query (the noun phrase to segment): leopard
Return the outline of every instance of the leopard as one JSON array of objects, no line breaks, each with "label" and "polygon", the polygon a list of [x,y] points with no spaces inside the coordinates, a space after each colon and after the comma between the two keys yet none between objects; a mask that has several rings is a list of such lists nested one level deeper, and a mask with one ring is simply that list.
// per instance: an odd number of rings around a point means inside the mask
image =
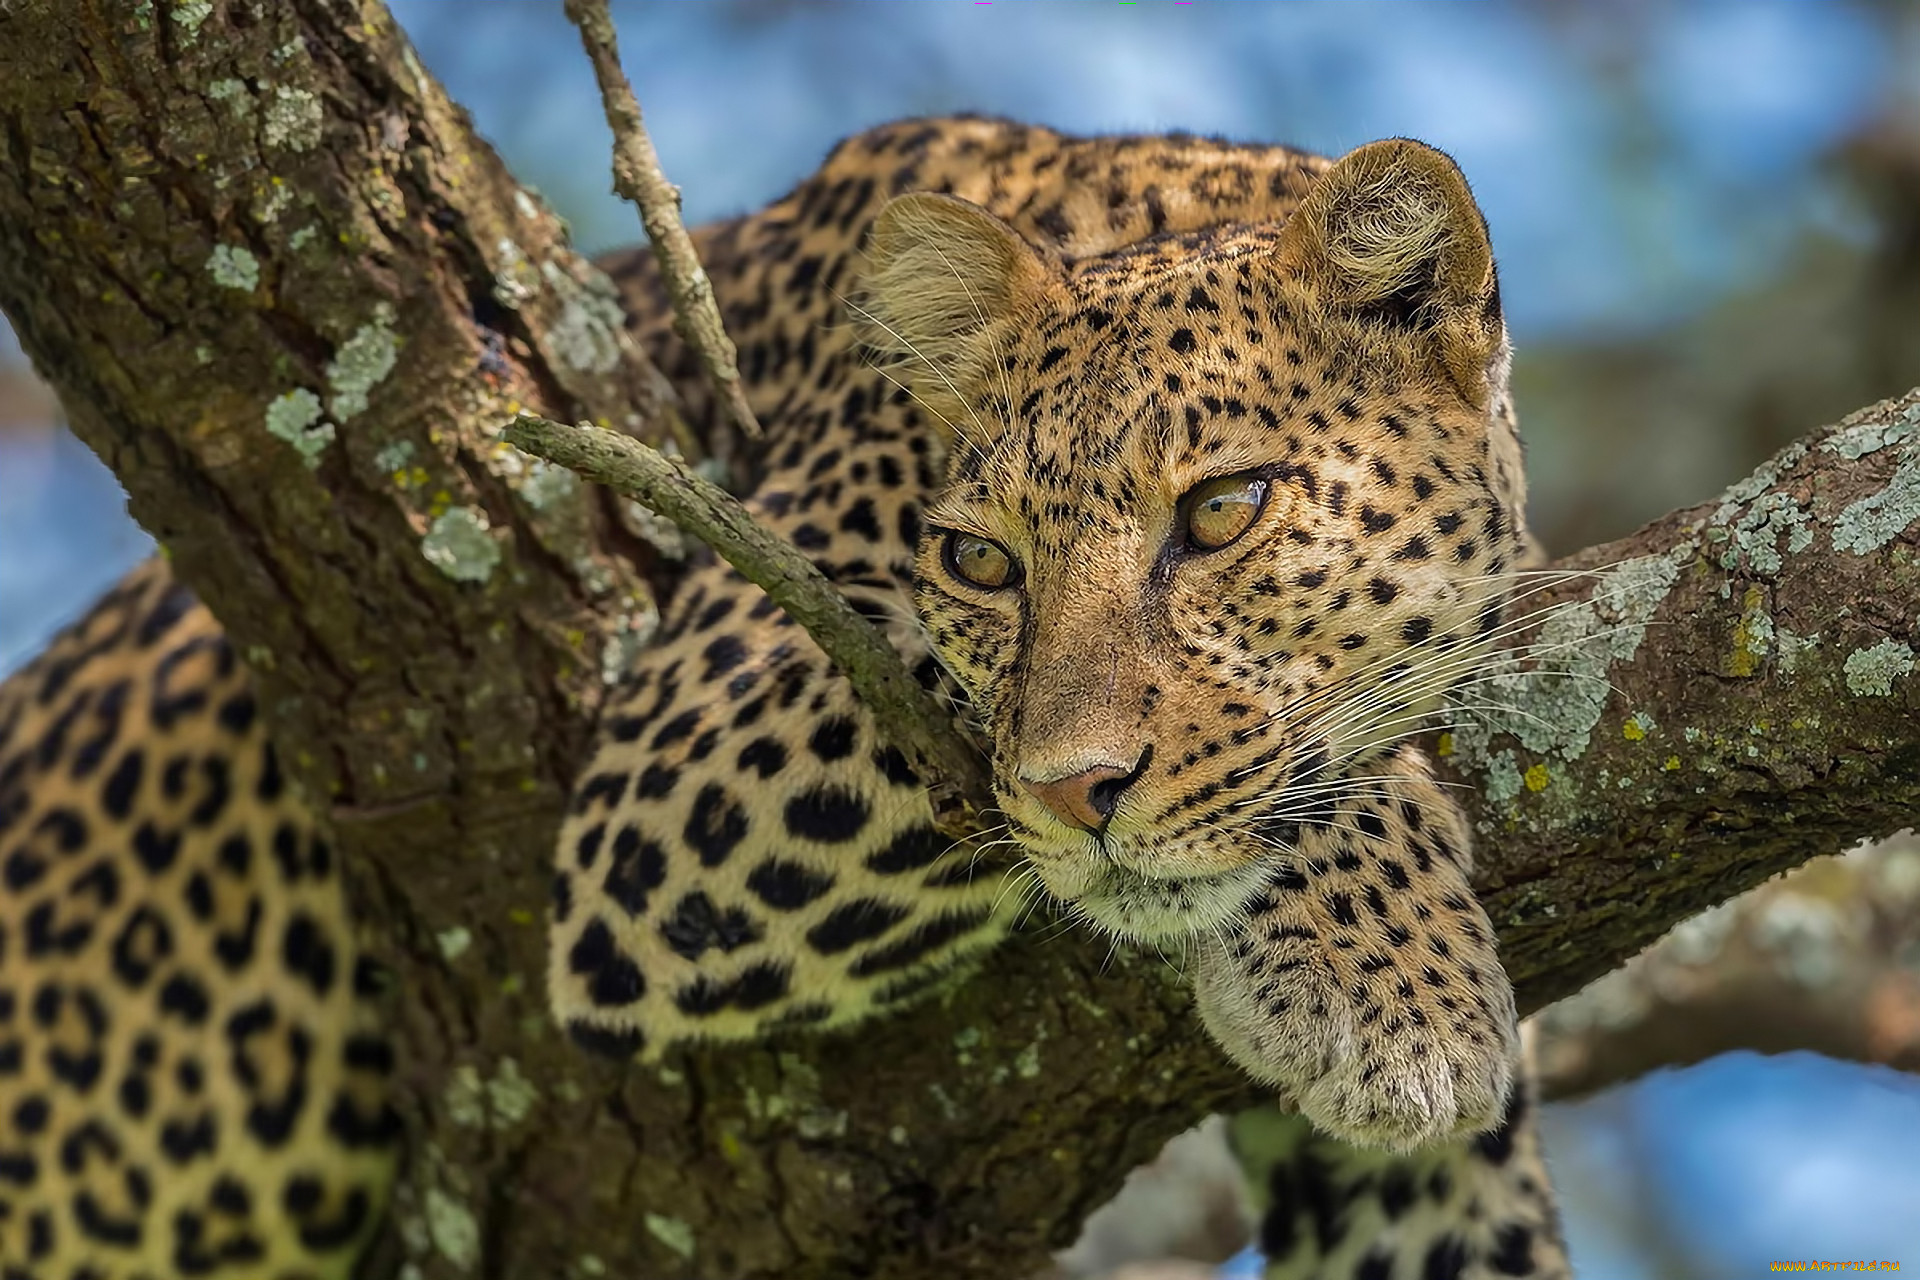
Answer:
[{"label": "leopard", "polygon": [[[1179,955],[1204,1029],[1277,1100],[1234,1126],[1272,1279],[1570,1275],[1493,931],[1471,888],[1471,833],[1414,737],[1497,638],[1508,574],[1530,553],[1504,325],[1486,224],[1451,159],[1409,140],[1372,144],[1342,158],[1178,134],[1082,137],[986,116],[904,120],[853,135],[781,200],[692,232],[762,425],[741,500],[812,561],[987,744],[1001,827],[961,843],[941,835],[922,780],[808,634],[727,563],[697,548],[604,708],[553,849],[548,995],[555,1019],[584,1050],[653,1062],[689,1043],[839,1032],[949,988],[1010,936],[1036,894],[1117,939]],[[394,1054],[379,1028],[378,965],[359,947],[324,824],[282,772],[247,670],[210,613],[158,558],[140,567],[0,691],[0,1278],[349,1275],[378,1225],[404,1140],[388,1094]],[[715,430],[726,412],[678,332],[654,258],[642,248],[604,257],[638,343],[676,384],[690,419]]]},{"label": "leopard", "polygon": [[250,672],[210,613],[158,557],[137,567],[0,689],[0,1276],[7,1280],[220,1276],[346,1278],[383,1215],[403,1134],[390,1092],[395,1053],[378,1017],[382,971],[358,946],[345,911],[340,861],[313,809],[300,801],[269,735]]},{"label": "leopard", "polygon": [[[757,414],[773,426],[747,508],[799,548],[883,631],[921,682],[963,706],[987,743],[1009,870],[977,843],[942,838],[923,785],[820,651],[766,596],[718,559],[697,568],[604,723],[556,850],[549,994],[556,1018],[586,1047],[656,1062],[681,1044],[844,1027],[941,988],[1008,933],[1030,884],[1115,939],[1182,952],[1202,1024],[1312,1132],[1351,1147],[1449,1155],[1423,1180],[1423,1211],[1372,1233],[1409,1274],[1565,1273],[1548,1178],[1527,1131],[1513,999],[1487,915],[1471,891],[1471,833],[1414,739],[1497,642],[1513,574],[1532,559],[1507,339],[1488,229],[1457,164],[1430,146],[1390,139],[1339,158],[1176,135],[1080,138],[1004,121],[944,118],[883,127],[841,144],[816,176],[761,213],[706,232],[699,242]],[[1341,1213],[1277,1275],[1343,1274]],[[818,714],[803,747],[756,731],[779,707]],[[695,379],[698,358],[661,333],[650,344],[678,382]],[[621,277],[657,293],[648,258],[635,258]],[[1295,1198],[1274,1202],[1269,1219],[1313,1210]]]}]

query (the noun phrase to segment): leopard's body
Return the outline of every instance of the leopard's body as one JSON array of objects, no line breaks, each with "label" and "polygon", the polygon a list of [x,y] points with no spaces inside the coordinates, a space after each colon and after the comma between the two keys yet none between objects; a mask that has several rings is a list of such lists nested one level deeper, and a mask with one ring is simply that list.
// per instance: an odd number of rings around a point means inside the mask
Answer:
[{"label": "leopard's body", "polygon": [[0,691],[0,1276],[7,1280],[306,1276],[342,1280],[382,1214],[401,1131],[386,1099],[392,1052],[378,1025],[343,907],[337,858],[278,766],[245,669],[210,614],[156,559],[140,567]]},{"label": "leopard's body", "polygon": [[[1566,1275],[1542,1166],[1523,1111],[1503,1115],[1514,1051],[1511,997],[1469,888],[1466,832],[1403,736],[1475,656],[1522,543],[1521,484],[1490,259],[1472,271],[1485,231],[1449,162],[1396,151],[1397,169],[1184,137],[1082,139],[987,119],[909,121],[853,137],[785,199],[696,235],[768,437],[748,502],[880,623],[925,683],[968,698],[988,735],[1011,838],[1049,888],[1112,932],[1196,951],[1203,1014],[1228,1051],[1326,1128],[1421,1154],[1360,1153],[1288,1119],[1248,1146],[1278,1277]],[[272,754],[232,651],[155,564],[0,694],[0,866],[19,854],[48,868],[0,897],[0,1111],[43,1099],[50,1121],[0,1139],[0,1276],[343,1275],[386,1179],[393,1133],[377,1098],[385,1061],[352,994],[352,934],[311,817],[271,784]],[[1009,859],[945,847],[917,779],[806,635],[733,571],[705,557],[691,567],[603,722],[556,850],[550,992],[556,1015],[588,1048],[655,1055],[676,1042],[848,1025],[948,980],[1010,927]],[[1256,471],[1264,488],[1254,530],[1207,556],[1166,552],[1197,482]],[[691,359],[672,335],[649,258],[615,259],[639,336],[704,413]],[[1021,578],[985,591],[953,573],[953,535],[1005,550]],[[171,948],[135,982],[117,956],[138,912],[161,919]],[[198,1106],[215,1114],[209,1148],[175,1161],[163,1127]],[[191,1029],[165,992],[178,974],[205,987],[206,1011]],[[62,1035],[105,1045],[92,1085],[73,1077]],[[192,704],[170,718],[96,710],[156,696]],[[69,990],[46,1035],[31,1024],[42,987]],[[1410,216],[1421,241],[1341,236]],[[140,1112],[112,1094],[154,1058]],[[181,842],[162,875],[141,861],[155,837]],[[110,901],[88,898],[93,865],[118,882]],[[181,1264],[242,1237],[210,1270]]]}]

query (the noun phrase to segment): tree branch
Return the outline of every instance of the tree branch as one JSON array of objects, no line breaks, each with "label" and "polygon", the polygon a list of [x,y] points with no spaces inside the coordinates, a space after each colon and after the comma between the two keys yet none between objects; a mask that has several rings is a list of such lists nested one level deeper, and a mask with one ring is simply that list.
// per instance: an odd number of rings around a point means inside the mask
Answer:
[{"label": "tree branch", "polygon": [[958,838],[974,833],[993,802],[983,758],[961,726],[912,677],[900,657],[874,625],[863,617],[803,553],[770,529],[755,522],[750,512],[736,499],[699,474],[635,440],[585,425],[572,427],[523,413],[504,429],[502,438],[534,455],[569,469],[657,512],[708,544],[801,625],[831,658],[878,721],[884,738],[904,751],[928,785],[937,820],[946,834]]},{"label": "tree branch", "polygon": [[1449,763],[1474,786],[1480,887],[1526,1011],[1573,992],[1654,941],[1676,923],[1807,859],[1906,828],[1920,806],[1920,681],[1913,673],[1920,576],[1920,389],[1862,410],[1791,445],[1717,500],[1666,516],[1624,539],[1571,556],[1555,568],[1581,572],[1527,598],[1523,609],[1555,611],[1530,636],[1561,647],[1554,664],[1573,679],[1541,674],[1505,679],[1476,694],[1515,709],[1501,722],[1455,733]]},{"label": "tree branch", "polygon": [[712,286],[680,218],[681,192],[666,179],[629,82],[619,62],[616,32],[605,0],[565,0],[565,13],[578,29],[601,92],[605,115],[614,135],[613,183],[619,195],[637,205],[673,309],[675,331],[694,353],[724,414],[740,437],[756,441],[763,433],[749,402],[738,368],[736,347],[724,327]]},{"label": "tree branch", "polygon": [[1920,944],[1920,845],[1910,833],[1836,857],[1818,859],[1683,924],[1652,947],[1578,994],[1543,1011],[1537,1027],[1536,1056],[1543,1092],[1548,1096],[1583,1095],[1661,1067],[1687,1065],[1735,1049],[1772,1053],[1801,1050],[1909,1071],[1920,1070],[1920,978],[1901,960]]},{"label": "tree branch", "polygon": [[[524,403],[557,417],[644,423],[658,386],[616,322],[618,305],[465,124],[373,0],[151,7],[18,2],[0,21],[0,301],[39,368],[257,672],[275,740],[331,818],[361,927],[399,973],[393,1015],[415,1152],[395,1201],[396,1239],[425,1280],[579,1272],[709,1277],[999,1276],[1030,1270],[1170,1134],[1258,1095],[1199,1036],[1171,967],[1082,936],[1015,939],[945,1000],[845,1036],[682,1054],[660,1071],[588,1063],[552,1032],[539,989],[546,943],[538,920],[560,808],[600,695],[603,652],[643,613],[645,583],[597,497],[501,448],[493,429]],[[1644,638],[1602,666],[1617,694],[1577,708],[1563,686],[1514,690],[1556,733],[1456,735],[1454,761],[1481,784],[1481,881],[1525,1004],[1563,996],[1683,918],[1801,859],[1906,825],[1920,796],[1920,682],[1902,668],[1920,602],[1915,520],[1917,394],[1830,428],[1729,496],[1569,562],[1587,568],[1641,556],[1628,597]],[[510,1079],[525,1106],[478,1122],[455,1099]],[[433,1227],[474,1227],[464,1251]]]}]

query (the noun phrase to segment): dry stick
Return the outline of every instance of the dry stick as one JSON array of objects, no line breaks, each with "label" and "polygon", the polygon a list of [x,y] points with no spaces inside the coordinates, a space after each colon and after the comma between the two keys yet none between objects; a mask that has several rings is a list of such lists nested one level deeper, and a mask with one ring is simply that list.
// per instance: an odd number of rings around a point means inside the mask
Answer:
[{"label": "dry stick", "polygon": [[598,482],[654,511],[707,543],[801,625],[848,679],[861,703],[873,712],[883,737],[904,751],[925,780],[940,829],[957,838],[977,832],[979,816],[992,804],[983,758],[934,697],[913,679],[900,657],[884,637],[797,548],[753,518],[737,499],[686,466],[627,436],[585,424],[569,426],[523,412],[503,430],[503,438],[523,450]]},{"label": "dry stick", "polygon": [[577,28],[598,80],[605,114],[614,135],[614,190],[637,206],[674,310],[674,330],[698,358],[720,405],[736,431],[747,440],[758,439],[763,434],[747,398],[738,368],[736,348],[725,330],[712,287],[679,216],[681,192],[666,179],[644,124],[641,109],[619,62],[616,35],[605,0],[566,0],[564,11]]},{"label": "dry stick", "polygon": [[[522,415],[505,431],[505,438],[526,450],[615,489],[704,540],[809,632],[876,717],[883,736],[903,750],[925,778],[940,829],[956,837],[973,833],[992,798],[982,758],[937,701],[915,681],[888,642],[798,550],[759,523],[725,491],[658,452],[625,437]],[[722,411],[740,436],[757,440],[762,434],[738,372],[736,348],[725,330],[711,284],[679,216],[680,192],[664,177],[640,109],[618,59],[617,40],[606,0],[566,0],[565,8],[593,65],[613,138],[615,191],[638,207],[674,311],[674,330],[698,357]]]}]

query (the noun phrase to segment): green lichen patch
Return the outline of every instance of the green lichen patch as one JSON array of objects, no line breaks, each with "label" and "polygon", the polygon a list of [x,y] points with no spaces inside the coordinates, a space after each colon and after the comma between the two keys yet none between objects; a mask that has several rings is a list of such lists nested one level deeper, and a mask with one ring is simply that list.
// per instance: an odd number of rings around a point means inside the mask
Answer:
[{"label": "green lichen patch", "polygon": [[1503,810],[1519,797],[1522,789],[1522,776],[1512,750],[1500,750],[1488,759],[1483,770],[1483,788],[1491,809],[1498,811]]},{"label": "green lichen patch", "polygon": [[1585,753],[1612,691],[1607,674],[1613,663],[1631,661],[1643,641],[1648,623],[1696,549],[1689,541],[1668,552],[1624,561],[1600,575],[1588,599],[1558,607],[1542,626],[1535,642],[1513,658],[1534,658],[1538,665],[1521,670],[1517,664],[1475,682],[1467,694],[1477,709],[1463,713],[1453,729],[1455,750],[1470,767],[1495,763],[1488,750],[1494,738],[1509,734],[1530,754],[1575,760]]},{"label": "green lichen patch", "polygon": [[644,1215],[644,1222],[648,1232],[682,1258],[689,1259],[695,1254],[696,1242],[692,1227],[682,1219],[649,1212]]},{"label": "green lichen patch", "polygon": [[325,113],[317,96],[309,91],[285,85],[275,85],[267,95],[263,115],[263,138],[268,147],[281,148],[298,153],[314,149],[322,139]]},{"label": "green lichen patch", "polygon": [[577,475],[571,471],[537,458],[528,463],[518,491],[525,502],[536,511],[543,511],[569,499],[578,491],[579,484]]},{"label": "green lichen patch", "polygon": [[1856,650],[1849,654],[1843,665],[1847,688],[1857,696],[1891,696],[1894,680],[1913,673],[1916,662],[1914,650],[1907,644],[1889,639],[1872,646]]},{"label": "green lichen patch", "polygon": [[515,1059],[508,1057],[501,1060],[498,1071],[487,1084],[487,1095],[495,1127],[504,1128],[518,1124],[530,1114],[539,1096],[538,1090],[520,1071]]},{"label": "green lichen patch", "polygon": [[537,1089],[521,1072],[515,1059],[508,1057],[502,1059],[496,1073],[489,1079],[471,1063],[462,1063],[453,1070],[446,1090],[445,1101],[448,1118],[453,1124],[466,1128],[504,1130],[520,1123],[531,1113],[540,1096]]},{"label": "green lichen patch", "polygon": [[425,1223],[427,1234],[435,1249],[459,1270],[470,1270],[479,1259],[480,1231],[474,1216],[464,1203],[437,1187],[428,1189],[425,1198]]},{"label": "green lichen patch", "polygon": [[1821,448],[1852,462],[1890,445],[1920,438],[1920,403],[1910,406],[1896,418],[1857,424],[1834,433],[1823,442]]},{"label": "green lichen patch", "polygon": [[268,433],[290,444],[299,452],[309,469],[317,468],[320,454],[335,437],[334,423],[323,421],[323,411],[319,396],[306,388],[297,388],[278,397],[269,404],[265,416],[265,426]]},{"label": "green lichen patch", "polygon": [[468,1062],[457,1066],[451,1074],[446,1090],[445,1103],[448,1117],[455,1125],[471,1128],[485,1127],[487,1118],[484,1096],[484,1085],[478,1069]]},{"label": "green lichen patch", "polygon": [[1703,530],[1709,544],[1715,548],[1714,559],[1724,570],[1741,570],[1769,577],[1781,570],[1783,542],[1786,554],[1796,554],[1812,546],[1814,535],[1810,512],[1790,495],[1773,491],[1778,482],[1804,459],[1808,447],[1802,442],[1793,442],[1725,492],[1720,503]]},{"label": "green lichen patch", "polygon": [[590,269],[585,282],[579,282],[551,262],[541,266],[540,275],[561,302],[561,310],[547,333],[557,359],[566,366],[589,373],[606,374],[618,367],[625,333],[625,318],[617,290],[604,273]]},{"label": "green lichen patch", "polygon": [[370,391],[390,374],[397,360],[400,342],[392,328],[392,309],[383,304],[376,311],[375,319],[363,325],[337,349],[326,371],[332,395],[331,406],[336,420],[345,423],[366,409]]},{"label": "green lichen patch", "polygon": [[1910,450],[1885,488],[1848,506],[1833,521],[1832,537],[1834,549],[1865,555],[1880,548],[1920,520],[1920,450]]},{"label": "green lichen patch", "polygon": [[229,103],[236,115],[243,115],[251,108],[251,97],[244,82],[234,78],[223,78],[213,81],[208,88],[208,97],[213,100]]},{"label": "green lichen patch", "polygon": [[1779,572],[1784,562],[1781,549],[1784,542],[1786,554],[1798,554],[1813,545],[1814,533],[1808,511],[1792,497],[1779,493],[1765,493],[1755,499],[1727,524],[1714,526],[1713,532],[1726,534],[1718,558],[1719,566],[1730,571],[1744,568],[1758,575],[1770,577]]},{"label": "green lichen patch", "polygon": [[[1697,562],[1697,545],[1688,540],[1664,553],[1626,560],[1599,574],[1588,598],[1557,606],[1527,647],[1495,660],[1493,674],[1478,676],[1462,694],[1451,732],[1443,737],[1441,751],[1478,776],[1487,801],[1480,829],[1491,834],[1514,822],[1539,831],[1579,820],[1588,795],[1581,770],[1565,767],[1588,752],[1614,690],[1608,676],[1614,664],[1632,661],[1644,640],[1648,626],[1686,567]],[[1618,732],[1629,742],[1644,742],[1660,728],[1652,715],[1633,710],[1620,721]],[[1596,782],[1610,790],[1637,787],[1636,779],[1599,770]],[[1658,759],[1647,761],[1658,777]]]},{"label": "green lichen patch", "polygon": [[1797,673],[1802,656],[1817,648],[1820,642],[1819,634],[1800,635],[1776,623],[1773,633],[1773,642],[1777,655],[1778,670],[1789,675]]},{"label": "green lichen patch", "polygon": [[480,583],[488,580],[501,558],[500,547],[490,534],[490,525],[485,513],[476,508],[463,506],[449,509],[434,519],[421,543],[422,552],[428,562],[456,581]]},{"label": "green lichen patch", "polygon": [[260,276],[260,267],[256,257],[243,247],[222,244],[214,246],[205,267],[216,283],[223,287],[250,293],[258,287]]},{"label": "green lichen patch", "polygon": [[211,0],[174,0],[171,10],[171,17],[179,30],[182,45],[190,47],[197,42],[200,27],[213,11]]}]

